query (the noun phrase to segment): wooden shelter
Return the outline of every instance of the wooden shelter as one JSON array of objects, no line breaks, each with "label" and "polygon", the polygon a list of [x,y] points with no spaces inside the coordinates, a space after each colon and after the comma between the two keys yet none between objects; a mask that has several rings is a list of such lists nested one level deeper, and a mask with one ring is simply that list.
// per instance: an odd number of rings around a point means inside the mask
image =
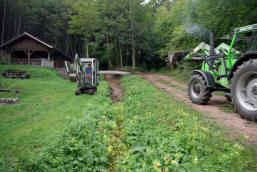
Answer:
[{"label": "wooden shelter", "polygon": [[71,61],[71,58],[70,58],[60,51],[54,47],[37,38],[26,32],[25,32],[20,35],[14,38],[0,46],[0,50],[1,49],[10,53],[11,55],[10,60],[10,64],[25,64],[32,65],[45,66],[55,68],[60,68],[64,67],[64,61]]}]

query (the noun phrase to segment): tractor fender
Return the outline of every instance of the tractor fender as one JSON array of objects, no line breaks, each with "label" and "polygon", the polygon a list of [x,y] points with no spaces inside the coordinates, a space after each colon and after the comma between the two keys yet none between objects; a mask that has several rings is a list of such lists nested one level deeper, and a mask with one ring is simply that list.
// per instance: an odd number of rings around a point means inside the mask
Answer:
[{"label": "tractor fender", "polygon": [[203,76],[207,83],[207,86],[210,87],[214,88],[215,86],[215,80],[213,76],[210,72],[199,70],[194,70],[193,73],[197,73]]},{"label": "tractor fender", "polygon": [[242,63],[251,59],[256,59],[257,57],[257,51],[247,51],[246,53],[242,54],[242,55],[236,62],[233,66],[229,74],[228,79],[229,80],[231,80],[233,76],[233,74],[237,69],[237,67],[241,65],[242,64],[244,64]]}]

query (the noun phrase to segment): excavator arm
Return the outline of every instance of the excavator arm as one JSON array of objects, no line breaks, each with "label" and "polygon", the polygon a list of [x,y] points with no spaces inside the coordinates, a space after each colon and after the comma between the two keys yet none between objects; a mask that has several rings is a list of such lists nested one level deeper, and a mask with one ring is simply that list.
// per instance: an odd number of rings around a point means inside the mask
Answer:
[{"label": "excavator arm", "polygon": [[78,82],[78,86],[82,86],[84,83],[85,82],[83,78],[83,67],[78,55],[79,54],[76,54],[74,59],[74,63],[71,63],[67,61],[65,61],[65,65],[68,75],[69,73],[69,78],[71,82]]}]

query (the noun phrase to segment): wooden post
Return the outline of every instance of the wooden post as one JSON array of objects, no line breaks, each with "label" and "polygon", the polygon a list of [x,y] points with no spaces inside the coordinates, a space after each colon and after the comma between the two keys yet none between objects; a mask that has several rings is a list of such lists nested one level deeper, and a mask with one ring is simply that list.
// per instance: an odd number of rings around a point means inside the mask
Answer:
[{"label": "wooden post", "polygon": [[50,52],[48,52],[48,60],[50,60]]},{"label": "wooden post", "polygon": [[28,64],[32,63],[31,62],[31,58],[30,60],[31,56],[31,51],[29,50],[27,55],[28,57]]},{"label": "wooden post", "polygon": [[28,58],[28,60],[27,64],[30,64],[30,53],[29,52],[31,51],[27,50],[24,50],[24,51]]},{"label": "wooden post", "polygon": [[31,64],[31,56],[34,52],[35,51],[29,50],[26,51],[26,50],[23,51],[27,54],[28,58],[28,64]]},{"label": "wooden post", "polygon": [[10,57],[8,59],[8,65],[12,64],[11,63],[11,61],[13,53],[12,50],[10,53]]}]

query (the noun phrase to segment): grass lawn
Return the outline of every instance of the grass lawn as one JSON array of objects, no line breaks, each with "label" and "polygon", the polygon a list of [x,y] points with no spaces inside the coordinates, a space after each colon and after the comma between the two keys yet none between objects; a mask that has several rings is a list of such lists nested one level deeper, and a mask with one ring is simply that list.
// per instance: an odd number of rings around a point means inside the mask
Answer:
[{"label": "grass lawn", "polygon": [[[121,102],[113,103],[109,97],[109,84],[102,79],[98,91],[94,96],[84,95],[74,96],[76,85],[59,77],[55,71],[46,68],[25,66],[11,66],[14,68],[27,69],[32,77],[26,80],[13,79],[3,79],[12,88],[18,88],[24,90],[20,95],[20,103],[6,106],[0,106],[0,141],[0,171],[131,171],[252,171],[256,171],[256,151],[241,143],[236,143],[227,139],[224,128],[191,108],[178,102],[164,92],[160,91],[136,75],[127,76],[122,79],[121,84],[125,94]],[[0,65],[0,72],[10,66]],[[6,92],[0,96],[7,96]]]},{"label": "grass lawn", "polygon": [[[111,101],[108,97],[109,92],[107,83],[102,81],[98,92],[95,96],[91,96],[84,94],[80,96],[75,96],[76,84],[70,82],[59,77],[56,71],[40,67],[26,66],[12,66],[0,65],[0,72],[9,67],[17,69],[26,69],[32,78],[23,80],[19,79],[2,79],[8,86],[10,88],[24,90],[19,95],[20,103],[11,105],[0,106],[0,136],[1,140],[0,145],[0,150],[1,158],[8,159],[18,159],[23,158],[37,151],[41,147],[58,140],[58,138],[69,123],[75,119],[80,119],[84,114],[87,108],[94,105],[97,100],[101,97],[106,97],[107,101]],[[15,97],[14,93],[1,93],[0,97]]]}]

